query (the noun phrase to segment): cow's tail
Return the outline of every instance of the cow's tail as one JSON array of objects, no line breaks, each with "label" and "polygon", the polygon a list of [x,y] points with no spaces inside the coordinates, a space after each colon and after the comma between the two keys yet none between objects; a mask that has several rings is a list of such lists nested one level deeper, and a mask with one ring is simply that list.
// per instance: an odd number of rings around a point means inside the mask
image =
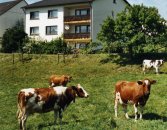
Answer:
[{"label": "cow's tail", "polygon": [[25,114],[25,112],[26,101],[26,97],[24,93],[24,92],[19,92],[17,102],[17,106],[18,108],[16,116],[18,120],[19,119]]}]

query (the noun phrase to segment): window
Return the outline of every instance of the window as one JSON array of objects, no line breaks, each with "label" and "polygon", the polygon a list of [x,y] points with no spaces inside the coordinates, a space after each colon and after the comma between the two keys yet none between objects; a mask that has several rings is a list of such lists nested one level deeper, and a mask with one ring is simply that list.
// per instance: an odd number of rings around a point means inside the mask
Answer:
[{"label": "window", "polygon": [[116,0],[113,0],[113,3],[116,3]]},{"label": "window", "polygon": [[80,26],[75,26],[75,33],[86,33],[90,32],[90,25],[78,25]]},{"label": "window", "polygon": [[46,35],[57,35],[57,26],[46,26]]},{"label": "window", "polygon": [[30,27],[30,35],[39,35],[39,27]]},{"label": "window", "polygon": [[58,16],[58,10],[48,10],[48,18],[57,18]]},{"label": "window", "polygon": [[76,16],[80,16],[83,15],[81,16],[86,15],[90,15],[90,9],[79,9],[75,10],[75,14]]},{"label": "window", "polygon": [[39,11],[34,11],[36,12],[30,12],[30,18],[31,20],[35,19],[39,19]]}]

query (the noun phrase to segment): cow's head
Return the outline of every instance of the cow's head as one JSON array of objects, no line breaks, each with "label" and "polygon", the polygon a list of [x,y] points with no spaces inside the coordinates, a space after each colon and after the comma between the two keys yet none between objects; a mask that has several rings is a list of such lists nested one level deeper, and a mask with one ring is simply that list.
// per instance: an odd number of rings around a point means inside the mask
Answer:
[{"label": "cow's head", "polygon": [[164,61],[165,60],[161,59],[160,58],[159,63],[160,66],[163,65]]},{"label": "cow's head", "polygon": [[145,95],[149,95],[150,94],[151,86],[151,85],[156,83],[156,80],[144,79],[145,80],[140,80],[136,82],[143,88],[143,91]]},{"label": "cow's head", "polygon": [[72,86],[73,90],[76,91],[77,96],[83,98],[87,98],[89,95],[88,94],[80,84],[76,85],[78,86]]},{"label": "cow's head", "polygon": [[72,78],[72,76],[64,75],[64,81],[69,82],[71,82]]}]

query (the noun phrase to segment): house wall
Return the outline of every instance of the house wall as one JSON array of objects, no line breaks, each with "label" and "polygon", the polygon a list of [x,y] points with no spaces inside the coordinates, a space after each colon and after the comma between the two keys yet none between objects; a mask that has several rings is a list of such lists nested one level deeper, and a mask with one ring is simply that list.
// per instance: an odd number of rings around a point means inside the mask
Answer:
[{"label": "house wall", "polygon": [[116,4],[112,2],[114,1],[112,0],[95,0],[92,4],[92,41],[97,41],[97,34],[100,30],[101,29],[101,25],[103,22],[107,17],[108,16],[112,16],[112,12],[114,13],[114,17],[112,18],[115,18],[117,14],[121,12],[127,5],[127,3],[126,3],[122,0],[116,0]]},{"label": "house wall", "polygon": [[6,12],[4,14],[0,15],[0,36],[1,38],[6,30],[7,29],[12,27],[15,26],[16,22],[23,19],[25,22],[25,16],[24,12],[21,7],[25,6],[28,4],[24,1],[22,1],[16,5],[12,8]]},{"label": "house wall", "polygon": [[[36,8],[34,9],[26,9],[26,27],[25,29],[26,33],[30,36],[30,27],[40,26],[39,27],[39,36],[31,36],[32,37],[33,37],[38,40],[43,40],[52,41],[50,40],[54,39],[58,37],[61,37],[64,31],[64,8],[59,6],[59,7],[56,6],[54,7]],[[57,25],[58,29],[58,34],[56,35],[46,35],[46,26],[54,26],[52,25]],[[58,11],[58,18],[48,19],[48,10],[54,10],[52,9],[57,9]],[[39,11],[39,20],[30,20],[30,12],[34,12],[32,11]]]}]

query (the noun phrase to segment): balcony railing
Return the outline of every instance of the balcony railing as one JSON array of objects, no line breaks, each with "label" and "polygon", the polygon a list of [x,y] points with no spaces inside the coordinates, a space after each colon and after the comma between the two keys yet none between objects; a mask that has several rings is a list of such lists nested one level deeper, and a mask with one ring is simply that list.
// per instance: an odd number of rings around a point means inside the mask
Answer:
[{"label": "balcony railing", "polygon": [[85,21],[90,20],[90,15],[86,15],[82,16],[65,16],[64,18],[64,22],[78,21]]},{"label": "balcony railing", "polygon": [[68,34],[64,34],[64,39],[86,39],[90,38],[90,33],[80,33],[78,34],[74,33],[70,33]]}]

